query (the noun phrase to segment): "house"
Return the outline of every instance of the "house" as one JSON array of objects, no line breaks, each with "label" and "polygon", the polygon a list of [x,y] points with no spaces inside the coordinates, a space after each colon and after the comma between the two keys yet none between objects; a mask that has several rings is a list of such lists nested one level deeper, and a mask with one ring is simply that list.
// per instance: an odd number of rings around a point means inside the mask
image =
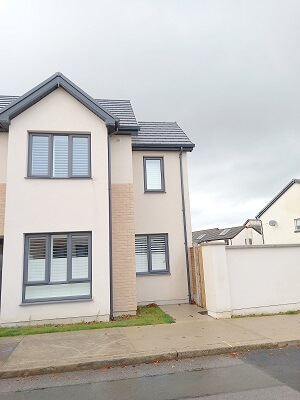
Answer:
[{"label": "house", "polygon": [[224,228],[220,229],[218,228],[196,231],[192,234],[193,239],[193,243],[199,244],[218,241],[224,243],[228,245],[258,245],[263,243],[262,238],[260,226],[252,220],[247,220],[244,225],[240,226]]},{"label": "house", "polygon": [[256,218],[261,220],[263,229],[264,238],[266,244],[300,244],[300,179],[293,179],[257,214]]},{"label": "house", "polygon": [[1,326],[18,324],[99,320],[106,321],[111,317],[122,314],[135,314],[138,305],[153,302],[160,304],[186,302],[190,300],[188,247],[192,242],[187,169],[187,152],[193,151],[194,145],[175,122],[137,122],[129,100],[95,100],[59,72],[20,97],[0,96],[0,249],[3,254],[0,322]]}]

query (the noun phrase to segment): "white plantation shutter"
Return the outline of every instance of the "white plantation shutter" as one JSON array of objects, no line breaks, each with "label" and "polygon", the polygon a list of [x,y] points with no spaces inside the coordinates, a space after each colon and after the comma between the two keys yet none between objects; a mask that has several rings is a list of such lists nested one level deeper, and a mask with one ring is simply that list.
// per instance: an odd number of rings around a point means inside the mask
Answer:
[{"label": "white plantation shutter", "polygon": [[88,235],[73,235],[72,238],[72,279],[79,279],[88,278],[89,262],[88,252],[89,248],[89,239]]},{"label": "white plantation shutter", "polygon": [[63,282],[67,280],[67,235],[53,235],[51,238],[51,263],[50,282]]},{"label": "white plantation shutter", "polygon": [[145,161],[146,183],[146,190],[161,190],[163,189],[162,184],[161,161],[160,159],[146,159]]},{"label": "white plantation shutter", "polygon": [[45,285],[27,286],[25,292],[25,299],[29,300],[49,298],[49,299],[54,298],[70,297],[83,296],[88,296],[90,293],[90,282],[84,282],[80,283],[63,284],[51,285]]},{"label": "white plantation shutter", "polygon": [[37,237],[33,238],[29,238],[28,245],[28,267],[27,278],[28,282],[37,282],[45,280],[46,262],[46,237]]},{"label": "white plantation shutter", "polygon": [[32,140],[31,145],[32,145],[31,154],[31,176],[49,176],[49,171],[48,167],[49,163],[49,136],[43,136],[33,135],[31,139]]},{"label": "white plantation shutter", "polygon": [[56,135],[53,138],[53,177],[68,177],[68,136]]},{"label": "white plantation shutter", "polygon": [[89,141],[88,137],[72,137],[73,148],[72,149],[72,175],[75,176],[89,176]]},{"label": "white plantation shutter", "polygon": [[147,247],[148,249],[147,242],[147,236],[137,236],[135,239],[135,245],[136,265],[136,272],[139,273],[148,272],[148,252]]},{"label": "white plantation shutter", "polygon": [[152,263],[152,271],[160,271],[167,270],[166,251],[166,239],[164,235],[157,235],[153,236],[150,236],[150,247]]}]

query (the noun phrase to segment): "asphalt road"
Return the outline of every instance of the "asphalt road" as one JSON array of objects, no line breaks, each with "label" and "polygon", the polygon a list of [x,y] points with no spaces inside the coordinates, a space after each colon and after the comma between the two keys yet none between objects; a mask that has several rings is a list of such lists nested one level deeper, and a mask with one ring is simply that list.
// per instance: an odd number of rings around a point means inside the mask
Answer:
[{"label": "asphalt road", "polygon": [[204,357],[180,361],[174,361],[98,370],[40,376],[24,378],[0,380],[0,400],[50,400],[54,399],[73,400],[105,399],[114,400],[133,400],[138,399],[145,400],[188,399],[217,400],[251,400],[255,399],[264,400],[300,400],[300,348],[292,347],[282,349],[254,351],[240,354]]}]

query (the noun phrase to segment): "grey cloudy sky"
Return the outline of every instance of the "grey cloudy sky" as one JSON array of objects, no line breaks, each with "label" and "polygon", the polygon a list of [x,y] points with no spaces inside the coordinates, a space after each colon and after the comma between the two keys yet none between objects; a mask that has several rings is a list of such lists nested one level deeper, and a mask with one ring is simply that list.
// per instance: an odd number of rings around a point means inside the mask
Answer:
[{"label": "grey cloudy sky", "polygon": [[131,98],[138,120],[176,120],[196,144],[196,148],[189,158],[190,193],[193,229],[239,224],[252,217],[292,178],[300,178],[300,4],[299,0],[123,0],[116,1],[69,0],[0,0],[0,42],[1,56],[0,94],[20,95],[59,70],[95,98]]}]

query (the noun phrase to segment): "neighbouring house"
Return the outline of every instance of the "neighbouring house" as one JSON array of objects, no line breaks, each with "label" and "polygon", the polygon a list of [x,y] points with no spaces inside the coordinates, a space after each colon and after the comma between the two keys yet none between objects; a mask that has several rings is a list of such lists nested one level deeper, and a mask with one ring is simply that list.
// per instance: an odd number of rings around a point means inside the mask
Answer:
[{"label": "neighbouring house", "polygon": [[187,165],[187,152],[193,151],[194,145],[175,122],[137,122],[129,100],[95,100],[59,72],[20,97],[0,96],[0,264],[3,250],[0,325],[54,322],[70,322],[78,320],[107,320],[111,317],[122,314],[135,314],[138,305],[154,302],[160,304],[189,302],[189,271],[188,248],[192,243]]},{"label": "neighbouring house", "polygon": [[257,214],[256,218],[261,220],[265,242],[265,244],[300,244],[300,179],[293,179]]},{"label": "neighbouring house", "polygon": [[215,228],[197,231],[193,232],[192,236],[194,244],[199,244],[211,242],[219,242],[224,243],[227,245],[258,245],[263,244],[263,239],[262,237],[260,224],[257,224],[257,221],[249,219],[241,226],[222,228],[223,229]]}]

